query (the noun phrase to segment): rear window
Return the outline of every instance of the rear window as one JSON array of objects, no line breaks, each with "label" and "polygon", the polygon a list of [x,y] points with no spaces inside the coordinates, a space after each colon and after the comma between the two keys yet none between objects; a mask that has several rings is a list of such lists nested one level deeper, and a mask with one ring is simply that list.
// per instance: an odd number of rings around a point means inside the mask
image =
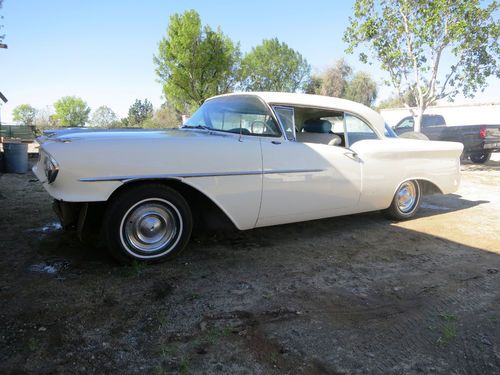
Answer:
[{"label": "rear window", "polygon": [[434,126],[446,124],[443,116],[439,115],[424,115],[422,119],[422,125],[425,126]]}]

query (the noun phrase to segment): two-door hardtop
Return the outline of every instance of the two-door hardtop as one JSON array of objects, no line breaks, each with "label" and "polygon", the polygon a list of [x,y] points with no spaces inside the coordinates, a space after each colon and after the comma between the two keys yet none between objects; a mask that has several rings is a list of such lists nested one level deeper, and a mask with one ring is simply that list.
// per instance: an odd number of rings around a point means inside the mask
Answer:
[{"label": "two-door hardtop", "polygon": [[400,139],[395,136],[378,113],[363,105],[343,99],[313,95],[284,93],[255,92],[223,95],[208,99],[180,129],[153,131],[68,131],[41,138],[40,160],[33,169],[45,188],[55,199],[55,207],[65,227],[77,226],[80,237],[101,232],[112,254],[120,261],[160,261],[179,253],[189,241],[193,225],[212,223],[219,217],[227,220],[240,230],[376,210],[382,210],[394,219],[406,219],[414,216],[424,193],[450,193],[457,190],[460,178],[459,171],[462,145],[458,143]]}]

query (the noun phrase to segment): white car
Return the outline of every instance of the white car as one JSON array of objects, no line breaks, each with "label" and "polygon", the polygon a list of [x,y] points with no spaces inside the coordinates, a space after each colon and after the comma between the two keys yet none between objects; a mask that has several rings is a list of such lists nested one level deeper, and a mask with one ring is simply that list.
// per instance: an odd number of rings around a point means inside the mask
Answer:
[{"label": "white car", "polygon": [[239,230],[379,210],[398,220],[412,218],[415,214],[423,194],[455,192],[459,185],[460,155],[463,147],[461,143],[398,139],[385,125],[383,118],[376,112],[361,104],[337,98],[302,94],[255,92],[223,95],[208,99],[180,129],[148,131],[58,131],[41,139],[40,158],[33,171],[56,202],[54,206],[64,226],[76,226],[80,237],[102,233],[112,254],[121,262],[140,261],[156,262],[172,257],[184,249],[189,240],[193,226],[228,220]]}]

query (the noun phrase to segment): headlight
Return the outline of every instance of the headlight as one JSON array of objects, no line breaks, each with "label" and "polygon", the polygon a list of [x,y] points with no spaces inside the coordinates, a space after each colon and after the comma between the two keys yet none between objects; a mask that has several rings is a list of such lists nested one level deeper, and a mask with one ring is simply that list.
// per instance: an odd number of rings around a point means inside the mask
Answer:
[{"label": "headlight", "polygon": [[47,180],[49,184],[55,181],[56,178],[59,170],[59,168],[58,164],[52,156],[45,152],[42,152],[44,153],[40,155],[42,159],[45,174],[47,178]]}]

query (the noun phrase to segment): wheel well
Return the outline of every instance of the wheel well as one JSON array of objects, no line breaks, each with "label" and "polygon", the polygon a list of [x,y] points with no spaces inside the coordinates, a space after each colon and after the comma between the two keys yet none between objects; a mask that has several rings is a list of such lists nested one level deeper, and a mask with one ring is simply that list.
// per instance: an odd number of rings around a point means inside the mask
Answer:
[{"label": "wheel well", "polygon": [[208,196],[196,189],[176,179],[154,179],[152,180],[144,180],[132,181],[124,184],[114,191],[108,200],[109,201],[113,199],[122,192],[136,186],[149,183],[162,184],[175,190],[183,196],[190,208],[193,216],[194,224],[193,231],[198,232],[221,230],[235,230],[236,228],[234,224],[229,218]]},{"label": "wheel well", "polygon": [[441,190],[438,186],[431,182],[427,180],[424,180],[421,179],[417,180],[420,186],[422,195],[442,194]]}]

